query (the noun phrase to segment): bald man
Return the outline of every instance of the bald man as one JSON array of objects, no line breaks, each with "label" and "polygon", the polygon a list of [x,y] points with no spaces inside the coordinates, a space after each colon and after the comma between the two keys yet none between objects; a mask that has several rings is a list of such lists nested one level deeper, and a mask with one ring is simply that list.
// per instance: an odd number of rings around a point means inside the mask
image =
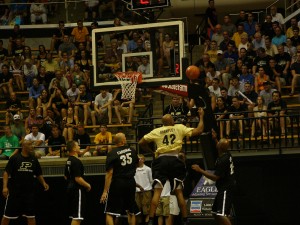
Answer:
[{"label": "bald man", "polygon": [[127,146],[126,138],[124,133],[117,133],[114,138],[114,142],[117,147],[108,152],[106,162],[106,172],[104,189],[100,201],[102,203],[106,203],[105,211],[106,215],[106,225],[113,225],[115,217],[120,216],[126,211],[128,216],[128,225],[135,225],[136,223],[135,215],[139,213],[135,200],[136,183],[134,177],[138,163],[138,158],[137,154],[135,150]]},{"label": "bald man", "polygon": [[219,24],[218,23],[215,27],[215,31],[213,35],[212,34],[212,39],[210,40],[213,40],[217,42],[217,46],[220,47],[221,42],[225,39],[224,38],[222,31],[222,26]]},{"label": "bald man", "polygon": [[216,182],[216,186],[218,190],[218,192],[215,198],[214,203],[212,208],[212,212],[214,215],[215,219],[219,225],[231,225],[231,221],[228,217],[230,214],[231,209],[233,200],[233,193],[235,188],[236,182],[234,172],[234,168],[232,156],[228,150],[229,146],[229,141],[226,139],[221,139],[217,144],[217,148],[219,155],[218,159],[216,160],[215,171],[214,173],[209,173],[211,172],[206,171],[197,165],[192,165],[192,169],[200,173],[206,177]]},{"label": "bald man", "polygon": [[148,225],[152,225],[159,199],[164,186],[167,180],[169,180],[171,185],[171,189],[176,194],[183,219],[183,224],[187,224],[187,213],[186,204],[182,193],[183,183],[186,173],[185,165],[181,160],[177,158],[182,149],[183,138],[187,136],[188,137],[199,135],[202,133],[204,128],[203,121],[204,111],[200,107],[198,111],[200,119],[197,128],[189,128],[181,124],[174,124],[173,115],[167,114],[162,117],[163,126],[156,129],[145,135],[139,142],[140,147],[147,151],[153,152],[149,147],[149,143],[153,142],[156,144],[157,148],[155,152],[155,159],[152,164],[152,171],[154,191],[149,213],[149,220]]}]

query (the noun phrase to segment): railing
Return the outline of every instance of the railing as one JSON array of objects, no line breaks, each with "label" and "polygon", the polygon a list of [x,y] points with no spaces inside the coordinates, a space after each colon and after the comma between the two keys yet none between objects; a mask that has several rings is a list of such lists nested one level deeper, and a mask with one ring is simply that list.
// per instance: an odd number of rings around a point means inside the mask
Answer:
[{"label": "railing", "polygon": [[190,59],[193,59],[193,49],[196,45],[200,45],[202,44],[202,40],[204,41],[207,36],[207,32],[205,28],[206,21],[206,17],[205,14],[199,14],[197,15],[201,17],[199,24],[197,25],[195,30],[193,34],[190,36],[189,41],[189,45]]},{"label": "railing", "polygon": [[300,0],[295,0],[293,1],[289,0],[279,1],[281,0],[277,0],[275,1],[266,7],[266,14],[270,14],[270,8],[275,5],[278,7],[278,5],[280,6],[284,6],[284,13],[283,17],[285,18],[284,21],[284,23],[288,22],[290,19],[298,15],[299,13],[299,7]]},{"label": "railing", "polygon": [[[83,19],[85,11],[85,0],[60,0],[62,1],[57,0],[59,1],[54,1],[44,2],[42,3],[46,6],[48,17],[51,13],[51,15],[55,15],[54,19],[58,21],[54,22],[56,23],[60,20],[63,20],[68,23],[72,22],[76,22],[79,19]],[[32,3],[20,3],[16,0],[12,1],[3,3],[0,3],[0,5],[5,5],[10,7],[14,5],[22,5],[27,6],[25,10],[20,10],[20,12],[23,11],[27,13],[26,17],[30,16],[30,7]],[[8,25],[12,24],[16,22],[15,20],[10,20],[12,21],[7,21],[6,24],[1,24],[4,25]],[[20,23],[19,19],[23,20],[22,19],[21,13],[17,13],[13,15],[20,16],[21,16],[20,18],[19,16],[17,23]],[[123,3],[119,4],[117,4],[116,7],[117,8]]]},{"label": "railing", "polygon": [[[42,158],[47,158],[47,153],[48,153],[47,149],[52,148],[60,148],[60,155],[56,158],[62,158],[67,156],[68,154],[67,150],[65,149],[66,147],[66,145],[42,145],[38,146],[33,146],[34,149],[45,149],[46,155],[46,156]],[[84,147],[91,146],[89,147],[106,146],[110,146],[108,145],[114,146],[114,144],[112,143],[104,143],[98,144],[93,143],[89,144],[80,144],[80,147]],[[131,147],[134,146],[134,148],[138,150],[138,142],[134,142],[130,141],[132,142],[127,142],[127,146]],[[0,148],[0,150],[11,149],[17,149],[21,150],[22,149],[21,145],[20,147],[10,147]],[[53,156],[49,156],[49,158],[53,158]]]}]

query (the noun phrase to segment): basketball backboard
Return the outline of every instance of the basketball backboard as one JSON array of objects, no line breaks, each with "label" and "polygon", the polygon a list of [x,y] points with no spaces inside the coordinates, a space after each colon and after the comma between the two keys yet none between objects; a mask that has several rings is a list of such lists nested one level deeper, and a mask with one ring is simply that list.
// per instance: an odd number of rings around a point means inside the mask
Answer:
[{"label": "basketball backboard", "polygon": [[[181,83],[183,79],[182,64],[182,60],[184,53],[184,23],[181,21],[173,21],[171,22],[166,22],[136,25],[123,26],[106,28],[94,29],[92,33],[93,47],[92,51],[93,69],[93,73],[91,79],[92,86],[95,88],[100,87],[107,87],[121,85],[114,75],[115,72],[137,71],[142,72],[143,78],[141,86],[159,86],[165,84]],[[173,44],[166,42],[168,35],[171,39]]]}]

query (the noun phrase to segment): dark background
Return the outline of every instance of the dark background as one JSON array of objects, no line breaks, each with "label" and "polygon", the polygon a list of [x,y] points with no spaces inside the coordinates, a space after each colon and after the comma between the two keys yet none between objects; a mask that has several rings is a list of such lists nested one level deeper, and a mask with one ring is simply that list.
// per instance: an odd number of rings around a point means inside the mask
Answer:
[{"label": "dark background", "polygon": [[[300,162],[300,155],[278,155],[276,156],[260,156],[235,158],[235,169],[238,186],[234,208],[235,208],[236,216],[234,220],[234,225],[300,225],[299,213],[300,205],[300,184],[299,180]],[[63,225],[70,224],[67,214],[67,210],[65,194],[65,182],[63,177],[46,177],[46,181],[50,186],[49,192],[44,192],[39,184],[37,184],[37,197],[36,201],[37,211],[37,225]],[[99,203],[100,196],[101,196],[104,184],[104,176],[87,176],[86,180],[91,183],[92,189],[88,195],[88,205],[86,218],[81,224],[88,225],[101,225],[105,224],[104,209],[104,205]],[[0,211],[2,214],[5,203],[5,199],[1,196],[0,203]],[[206,222],[198,221],[190,224],[216,224],[211,221]],[[23,218],[19,220],[9,224],[24,224]],[[188,162],[190,164],[198,161],[193,160],[195,162]],[[198,163],[202,164],[200,159]],[[179,218],[176,222],[178,225]]]}]

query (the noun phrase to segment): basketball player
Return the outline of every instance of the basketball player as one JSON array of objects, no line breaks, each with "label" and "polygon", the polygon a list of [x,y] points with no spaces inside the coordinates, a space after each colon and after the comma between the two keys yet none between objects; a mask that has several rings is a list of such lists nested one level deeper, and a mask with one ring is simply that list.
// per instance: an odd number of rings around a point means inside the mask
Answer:
[{"label": "basketball player", "polygon": [[99,203],[106,203],[105,209],[106,217],[106,225],[114,225],[114,220],[116,216],[121,216],[125,211],[128,216],[128,225],[136,225],[136,220],[135,215],[139,214],[138,208],[135,201],[136,182],[135,181],[134,176],[136,172],[136,168],[138,163],[138,157],[136,151],[130,147],[126,146],[126,139],[125,134],[121,133],[117,133],[115,136],[114,141],[117,148],[115,148],[109,152],[108,151],[106,162],[106,172],[104,189]]},{"label": "basketball player", "polygon": [[[7,199],[6,202],[4,213],[1,223],[1,225],[8,225],[11,219],[16,219],[20,216],[23,216],[27,218],[27,223],[30,225],[36,225],[34,203],[34,197],[35,193],[34,189],[35,185],[35,178],[37,178],[44,188],[46,192],[49,188],[48,184],[45,181],[42,175],[42,171],[38,160],[34,157],[33,142],[26,140],[22,143],[22,149],[21,153],[16,154],[11,157],[8,162],[6,166],[5,170],[3,174],[3,188],[2,192],[3,196]],[[8,179],[10,175],[11,176],[9,188],[8,190]]]},{"label": "basketball player", "polygon": [[201,168],[197,165],[192,165],[192,169],[202,174],[211,180],[216,181],[216,186],[218,190],[212,209],[212,213],[213,213],[218,225],[231,225],[231,221],[228,217],[230,214],[233,198],[233,192],[235,188],[236,181],[234,175],[234,167],[232,157],[229,151],[228,152],[229,143],[227,139],[221,139],[217,144],[217,148],[219,155],[218,159],[217,159],[215,168],[215,172],[213,173],[208,172]]},{"label": "basketball player", "polygon": [[87,207],[86,201],[86,197],[85,193],[91,191],[91,185],[84,180],[84,168],[82,162],[78,158],[78,153],[80,153],[80,147],[76,141],[69,141],[67,144],[67,150],[69,153],[69,157],[66,163],[65,168],[65,178],[67,181],[67,197],[69,206],[68,207],[69,211],[69,215],[72,220],[71,225],[79,225],[84,218],[84,211]]},{"label": "basketball player", "polygon": [[181,124],[174,125],[173,115],[167,114],[162,117],[163,126],[152,131],[144,136],[139,143],[140,147],[147,151],[152,152],[148,144],[152,142],[156,144],[157,148],[155,152],[155,159],[152,164],[152,168],[154,192],[149,213],[149,221],[148,225],[152,225],[159,199],[164,186],[167,180],[169,180],[171,185],[171,191],[175,193],[182,213],[183,223],[187,224],[187,214],[186,203],[184,199],[182,190],[183,188],[183,183],[186,173],[185,165],[182,160],[178,159],[178,155],[182,148],[182,139],[187,136],[189,137],[198,135],[202,133],[204,128],[203,121],[204,112],[202,108],[198,108],[198,112],[200,120],[196,128],[189,128]]}]

